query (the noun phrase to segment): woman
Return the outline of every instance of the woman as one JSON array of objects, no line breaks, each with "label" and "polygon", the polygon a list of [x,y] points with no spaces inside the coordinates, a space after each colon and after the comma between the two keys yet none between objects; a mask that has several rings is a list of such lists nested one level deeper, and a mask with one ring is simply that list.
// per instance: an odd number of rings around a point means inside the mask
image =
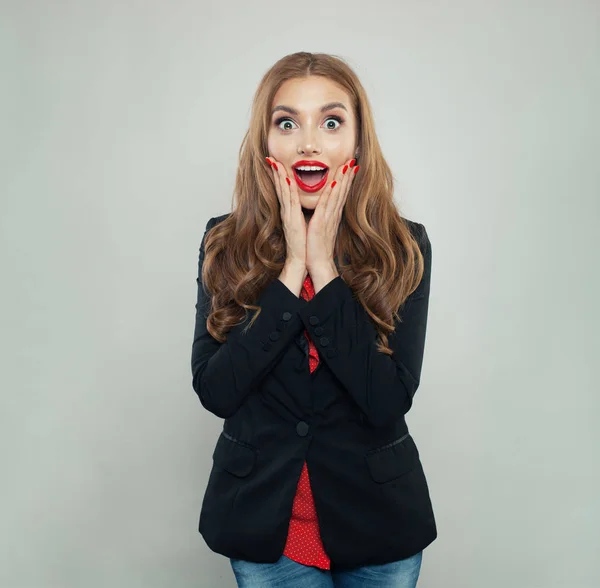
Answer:
[{"label": "woman", "polygon": [[405,421],[419,383],[424,350],[431,270],[431,245],[424,225],[401,217],[393,201],[393,176],[382,155],[365,91],[346,62],[330,55],[300,52],[282,58],[266,73],[255,94],[250,125],[241,149],[236,184],[237,208],[231,213],[210,219],[200,246],[195,330],[192,351],[193,387],[205,409],[226,420],[213,452],[213,464],[201,509],[199,530],[210,549],[229,558],[238,586],[314,587],[329,586],[415,587],[424,548],[436,539],[437,529],[419,453]]}]

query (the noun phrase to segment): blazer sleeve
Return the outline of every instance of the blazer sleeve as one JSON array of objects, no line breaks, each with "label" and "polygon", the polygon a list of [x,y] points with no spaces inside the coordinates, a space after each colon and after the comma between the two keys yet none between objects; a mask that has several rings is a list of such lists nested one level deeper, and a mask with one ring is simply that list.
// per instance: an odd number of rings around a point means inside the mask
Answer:
[{"label": "blazer sleeve", "polygon": [[339,275],[327,284],[303,307],[299,310],[300,316],[317,348],[320,356],[352,397],[370,424],[376,427],[391,425],[410,410],[415,393],[419,385],[424,352],[429,299],[432,257],[430,241],[424,226],[415,222],[415,234],[424,257],[424,274],[417,288],[406,301],[401,312],[402,322],[396,320],[396,329],[389,337],[389,345],[393,351],[392,357],[376,350],[377,331],[369,316]]},{"label": "blazer sleeve", "polygon": [[210,296],[205,292],[202,282],[202,270],[205,252],[204,245],[206,234],[217,222],[212,217],[207,224],[199,251],[196,312],[191,358],[192,385],[205,409],[221,418],[229,418],[236,412],[245,399],[273,367],[293,340],[304,328],[298,311],[307,304],[305,300],[297,296],[277,277],[264,288],[257,301],[263,310],[247,333],[242,332],[252,316],[252,311],[246,320],[232,328],[227,334],[227,340],[222,343],[213,338],[207,330],[207,319],[210,309]]}]

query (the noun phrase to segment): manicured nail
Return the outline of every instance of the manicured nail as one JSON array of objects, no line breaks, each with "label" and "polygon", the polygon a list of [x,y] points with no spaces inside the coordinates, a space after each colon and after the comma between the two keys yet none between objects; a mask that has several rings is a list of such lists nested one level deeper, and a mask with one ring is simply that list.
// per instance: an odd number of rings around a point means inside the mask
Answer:
[{"label": "manicured nail", "polygon": [[355,165],[356,161],[356,159],[352,159],[349,165],[351,166],[349,167],[353,167]]},{"label": "manicured nail", "polygon": [[331,185],[331,189],[332,188],[336,185],[337,181],[334,180]]},{"label": "manicured nail", "polygon": [[359,165],[355,167],[354,171],[355,175],[360,167],[360,165]]},{"label": "manicured nail", "polygon": [[274,167],[277,172],[278,168],[278,167],[276,163],[273,162],[271,163],[273,167]]},{"label": "manicured nail", "polygon": [[270,165],[272,166],[272,163],[269,157],[264,158],[266,159],[266,160],[269,164]]},{"label": "manicured nail", "polygon": [[292,185],[291,184],[289,177],[286,177],[286,182],[287,180],[288,185]]},{"label": "manicured nail", "polygon": [[345,165],[343,169],[343,172],[341,173],[345,174],[348,169],[348,165]]}]

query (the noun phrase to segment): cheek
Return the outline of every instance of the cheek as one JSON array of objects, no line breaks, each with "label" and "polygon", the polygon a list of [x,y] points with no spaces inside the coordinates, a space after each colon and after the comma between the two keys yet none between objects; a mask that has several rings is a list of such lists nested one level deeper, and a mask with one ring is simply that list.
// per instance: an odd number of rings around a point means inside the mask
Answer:
[{"label": "cheek", "polygon": [[267,134],[267,144],[269,148],[269,149],[276,148],[279,142],[278,139],[279,138],[277,134],[271,129]]},{"label": "cheek", "polygon": [[353,141],[348,139],[349,137],[339,137],[332,137],[330,142],[327,145],[327,150],[331,155],[340,161],[340,164],[350,158],[350,156],[354,153],[353,149],[354,145]]},{"label": "cheek", "polygon": [[271,155],[276,159],[278,159],[283,162],[289,159],[296,159],[297,157],[295,140],[289,136],[283,136],[276,132],[270,132],[267,136],[267,146]]},{"label": "cheek", "polygon": [[267,137],[267,144],[275,147],[277,146],[281,146],[285,145],[289,138],[284,136],[280,133],[273,129],[268,132]]}]

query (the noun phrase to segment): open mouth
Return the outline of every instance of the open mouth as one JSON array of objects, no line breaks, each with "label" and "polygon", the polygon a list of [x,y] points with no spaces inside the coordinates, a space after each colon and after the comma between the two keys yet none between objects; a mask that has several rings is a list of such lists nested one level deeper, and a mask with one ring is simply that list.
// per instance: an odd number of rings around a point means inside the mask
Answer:
[{"label": "open mouth", "polygon": [[314,166],[300,165],[293,168],[294,173],[298,184],[301,189],[308,192],[313,192],[318,190],[325,185],[326,179],[328,174],[329,168],[322,166]]}]

